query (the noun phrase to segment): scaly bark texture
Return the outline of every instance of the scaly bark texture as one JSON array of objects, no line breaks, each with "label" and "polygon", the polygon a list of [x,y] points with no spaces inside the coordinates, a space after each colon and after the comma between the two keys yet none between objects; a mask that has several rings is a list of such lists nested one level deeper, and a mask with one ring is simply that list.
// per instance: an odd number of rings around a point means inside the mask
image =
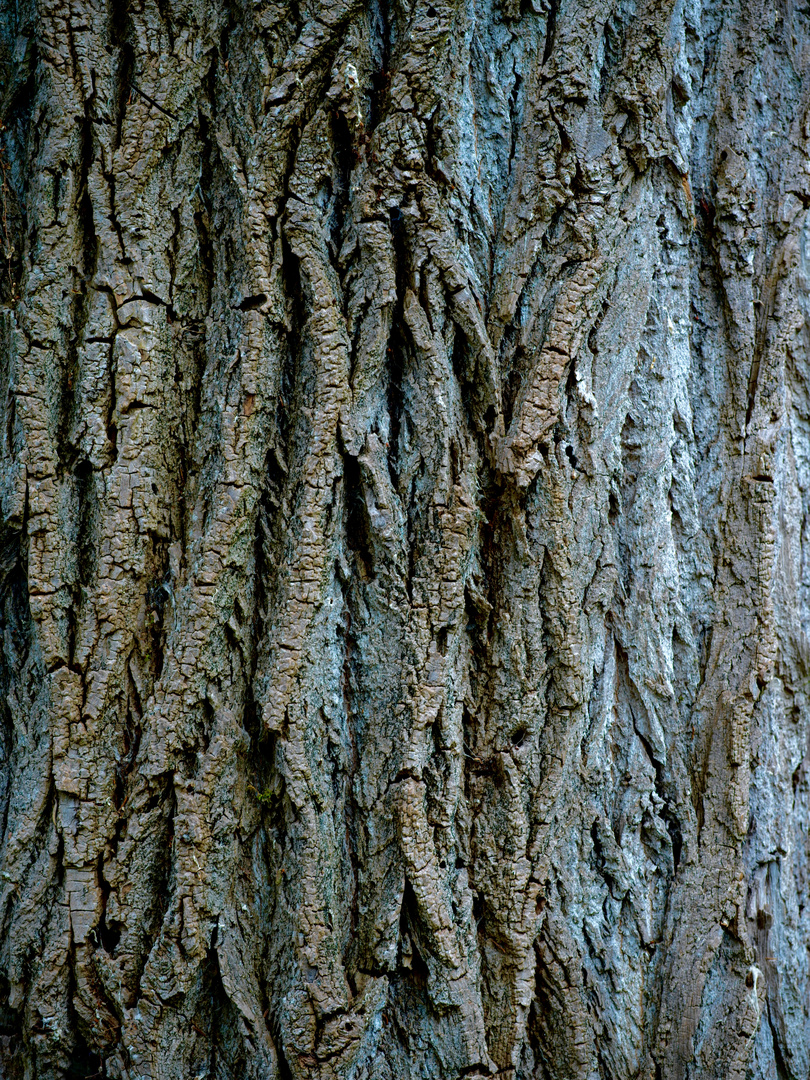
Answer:
[{"label": "scaly bark texture", "polygon": [[0,1075],[16,1080],[103,1076],[124,1080],[398,1080],[496,1076],[516,1080],[805,1080],[810,1069],[810,390],[810,8],[794,0],[2,0],[0,47],[2,237],[0,333],[0,822]]}]

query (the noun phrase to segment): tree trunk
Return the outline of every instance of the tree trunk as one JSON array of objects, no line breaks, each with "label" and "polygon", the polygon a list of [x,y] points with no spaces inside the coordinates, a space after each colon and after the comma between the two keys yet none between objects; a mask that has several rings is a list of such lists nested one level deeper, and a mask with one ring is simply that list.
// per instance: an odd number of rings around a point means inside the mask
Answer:
[{"label": "tree trunk", "polygon": [[0,690],[0,1075],[17,1080],[105,1076],[122,1080],[437,1080],[494,1076],[518,1080],[805,1080],[810,1070],[810,546],[810,9],[791,0],[588,0],[1,0],[2,242],[0,333]]}]

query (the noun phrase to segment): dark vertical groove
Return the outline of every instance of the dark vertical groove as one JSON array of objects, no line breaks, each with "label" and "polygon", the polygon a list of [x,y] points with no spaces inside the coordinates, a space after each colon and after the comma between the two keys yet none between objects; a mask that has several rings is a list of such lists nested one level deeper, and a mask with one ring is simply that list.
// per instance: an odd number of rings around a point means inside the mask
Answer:
[{"label": "dark vertical groove", "polygon": [[135,60],[134,48],[131,42],[131,22],[128,0],[109,0],[110,38],[112,47],[117,50],[117,69],[115,75],[115,81],[117,89],[116,100],[114,149],[121,147],[123,122],[128,102],[131,94]]},{"label": "dark vertical groove", "polygon": [[387,348],[388,383],[387,400],[389,419],[389,448],[388,463],[394,488],[398,490],[399,446],[405,404],[403,393],[403,379],[407,363],[411,360],[409,343],[405,335],[404,301],[411,277],[411,261],[405,219],[401,208],[397,206],[389,211],[389,226],[393,237],[396,283],[396,299],[392,315],[391,330]]},{"label": "dark vertical groove", "polygon": [[556,26],[559,7],[559,0],[549,0],[547,16],[545,41],[543,51],[543,64],[547,63],[552,53],[556,31]]},{"label": "dark vertical groove", "polygon": [[368,29],[372,62],[374,66],[370,96],[369,132],[374,131],[384,116],[391,77],[389,70],[391,47],[387,8],[388,0],[371,0],[368,6]]},{"label": "dark vertical groove", "polygon": [[77,198],[74,204],[74,214],[81,259],[79,267],[72,267],[73,275],[70,325],[65,344],[65,359],[63,363],[57,429],[57,449],[61,470],[72,471],[75,467],[77,449],[71,441],[71,430],[79,403],[76,396],[80,370],[80,352],[82,348],[98,254],[98,241],[95,231],[93,209],[89,187],[89,176],[94,154],[93,137],[92,100],[84,102],[84,117],[80,126],[79,157],[76,167]]}]

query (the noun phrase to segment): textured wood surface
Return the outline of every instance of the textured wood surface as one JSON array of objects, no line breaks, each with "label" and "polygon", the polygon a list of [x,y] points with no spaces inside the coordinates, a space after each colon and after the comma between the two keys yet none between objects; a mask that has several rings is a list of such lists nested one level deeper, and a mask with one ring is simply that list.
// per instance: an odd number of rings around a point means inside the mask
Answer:
[{"label": "textured wood surface", "polygon": [[810,1069],[810,392],[810,8],[792,0],[418,0],[107,0],[1,0],[0,22],[0,1075],[11,1080],[457,1080],[806,1080]]}]

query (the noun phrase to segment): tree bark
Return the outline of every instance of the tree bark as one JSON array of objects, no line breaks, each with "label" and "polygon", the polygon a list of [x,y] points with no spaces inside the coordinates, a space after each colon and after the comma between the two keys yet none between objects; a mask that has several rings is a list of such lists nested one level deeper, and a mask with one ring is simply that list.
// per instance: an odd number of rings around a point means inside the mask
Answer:
[{"label": "tree bark", "polygon": [[117,1080],[405,1080],[495,1076],[517,1080],[805,1080],[810,1070],[810,546],[810,8],[745,0],[1,0],[2,240],[0,331],[0,824],[0,1075],[15,1080],[108,1076]]}]

